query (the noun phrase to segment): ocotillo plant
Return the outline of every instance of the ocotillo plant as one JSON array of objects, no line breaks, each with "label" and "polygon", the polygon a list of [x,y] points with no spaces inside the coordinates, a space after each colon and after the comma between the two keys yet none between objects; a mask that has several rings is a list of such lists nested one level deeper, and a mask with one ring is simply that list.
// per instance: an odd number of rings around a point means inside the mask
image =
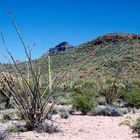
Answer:
[{"label": "ocotillo plant", "polygon": [[[56,102],[59,97],[58,90],[57,90],[59,86],[63,83],[66,76],[72,67],[72,65],[65,71],[61,78],[54,83],[55,79],[54,77],[53,81],[51,76],[50,61],[50,56],[46,59],[47,57],[44,58],[44,60],[41,60],[41,65],[39,69],[39,64],[34,61],[32,61],[32,57],[31,50],[26,45],[23,39],[15,22],[11,13],[9,13],[10,17],[16,32],[17,33],[22,44],[24,49],[25,54],[28,60],[28,68],[30,71],[30,79],[27,78],[22,72],[22,70],[17,62],[12,55],[8,48],[3,35],[2,31],[1,30],[1,35],[2,41],[7,52],[9,56],[13,63],[12,66],[14,70],[14,76],[13,76],[6,70],[4,66],[1,65],[0,68],[3,72],[0,76],[1,81],[3,86],[3,91],[8,97],[9,93],[14,101],[16,107],[17,107],[18,111],[20,111],[24,118],[28,130],[34,130],[38,125],[43,125],[44,120],[45,120],[48,113],[54,106]],[[41,75],[43,75],[44,67],[46,63],[47,59],[49,61],[48,65],[49,71],[49,84],[43,92],[40,89],[40,85]],[[52,97],[56,96],[54,95],[57,95],[57,97],[53,103],[49,107],[48,105]],[[80,68],[76,70],[75,69],[74,73],[69,80],[70,81],[72,80],[74,75],[78,72]],[[45,93],[47,93],[47,95],[44,100],[43,98]],[[86,62],[86,61],[80,66],[82,67]],[[85,58],[80,58],[83,59]]]}]

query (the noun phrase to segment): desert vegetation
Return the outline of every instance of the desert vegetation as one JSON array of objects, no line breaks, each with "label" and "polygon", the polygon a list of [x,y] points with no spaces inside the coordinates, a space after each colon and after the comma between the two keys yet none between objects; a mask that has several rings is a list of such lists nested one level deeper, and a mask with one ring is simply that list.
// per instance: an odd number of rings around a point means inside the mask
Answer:
[{"label": "desert vegetation", "polygon": [[[93,117],[100,116],[121,117],[130,114],[138,113],[140,106],[140,83],[139,79],[140,65],[139,61],[140,39],[139,35],[115,34],[111,34],[100,37],[95,40],[74,47],[65,42],[56,46],[57,51],[51,49],[43,54],[38,60],[32,60],[32,48],[27,46],[21,35],[19,30],[11,13],[9,13],[11,21],[24,49],[27,60],[24,63],[14,59],[14,57],[9,50],[2,31],[1,32],[1,40],[5,49],[8,54],[7,59],[12,61],[12,64],[0,64],[0,111],[1,109],[0,119],[2,124],[9,122],[13,122],[4,131],[0,129],[0,140],[7,139],[11,133],[33,131],[40,133],[52,133],[61,131],[61,122],[57,122],[54,118],[59,115],[61,119],[66,121],[68,119],[72,116],[78,115],[84,117],[88,116]],[[140,122],[138,118],[136,123],[131,126],[134,132],[138,133],[140,136]],[[66,45],[71,46],[65,49]]]}]

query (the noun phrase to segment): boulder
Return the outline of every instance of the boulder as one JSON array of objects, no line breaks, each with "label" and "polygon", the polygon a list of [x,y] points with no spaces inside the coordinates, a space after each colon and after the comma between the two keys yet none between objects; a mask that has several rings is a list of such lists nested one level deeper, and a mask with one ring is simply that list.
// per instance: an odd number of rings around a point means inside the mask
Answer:
[{"label": "boulder", "polygon": [[54,47],[56,48],[50,48],[49,51],[50,56],[51,55],[55,54],[59,52],[62,52],[73,47],[72,45],[71,45],[67,42],[63,42],[59,43],[59,44]]}]

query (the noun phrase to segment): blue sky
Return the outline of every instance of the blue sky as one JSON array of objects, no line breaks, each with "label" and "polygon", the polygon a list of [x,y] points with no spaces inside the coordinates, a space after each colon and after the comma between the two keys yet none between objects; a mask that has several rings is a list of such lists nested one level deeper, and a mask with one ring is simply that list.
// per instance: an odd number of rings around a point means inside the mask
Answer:
[{"label": "blue sky", "polygon": [[[20,59],[22,62],[25,58],[23,51],[22,46],[8,16],[7,11],[12,11],[13,15],[26,43],[31,46],[36,41],[36,47],[33,53],[34,53],[33,58],[36,58],[42,55],[45,51],[63,41],[67,41],[73,45],[77,45],[89,40],[91,40],[101,35],[109,33],[120,32],[129,33],[133,33],[140,34],[140,0],[0,0],[0,28],[2,28],[8,47],[13,54],[16,59]],[[3,46],[0,38],[0,51],[3,51],[5,53]],[[4,58],[0,55],[0,61],[5,62]]]}]

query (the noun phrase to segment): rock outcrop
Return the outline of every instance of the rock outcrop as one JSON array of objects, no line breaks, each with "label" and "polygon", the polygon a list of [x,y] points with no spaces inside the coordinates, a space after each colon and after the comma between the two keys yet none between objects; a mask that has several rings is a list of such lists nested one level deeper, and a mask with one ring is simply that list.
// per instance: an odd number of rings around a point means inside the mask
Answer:
[{"label": "rock outcrop", "polygon": [[62,42],[56,46],[54,47],[56,48],[50,48],[49,50],[49,54],[51,55],[59,53],[57,52],[62,52],[67,50],[68,49],[72,48],[74,46],[71,45],[67,42]]}]

